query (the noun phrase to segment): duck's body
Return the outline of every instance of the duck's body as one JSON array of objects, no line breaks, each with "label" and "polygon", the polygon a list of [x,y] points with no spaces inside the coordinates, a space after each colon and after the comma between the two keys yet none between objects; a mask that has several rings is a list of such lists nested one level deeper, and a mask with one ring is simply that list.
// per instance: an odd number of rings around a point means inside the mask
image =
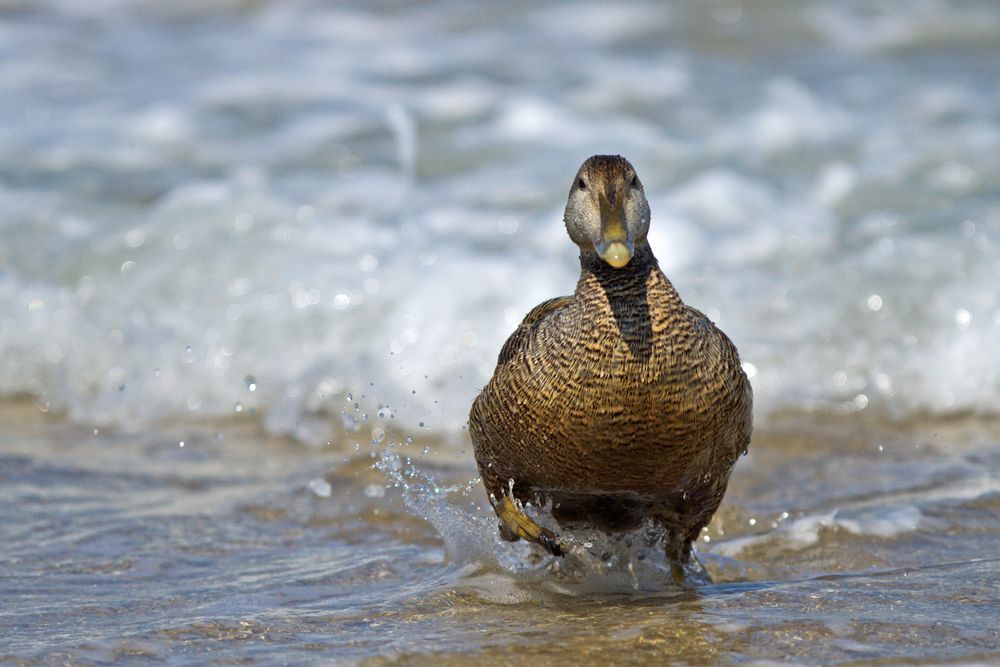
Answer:
[{"label": "duck's body", "polygon": [[[627,260],[607,252],[608,224],[602,223],[604,238],[588,243],[592,235],[572,227],[573,191],[566,223],[581,249],[581,276],[574,295],[550,300],[533,309],[503,347],[493,377],[471,407],[470,431],[483,481],[501,520],[501,532],[510,539],[527,538],[559,554],[558,537],[535,526],[512,501],[549,498],[561,526],[583,521],[611,531],[633,528],[644,517],[651,517],[669,531],[668,554],[676,564],[687,560],[691,543],[719,506],[735,461],[750,443],[752,393],[733,343],[701,313],[685,305],[656,262],[641,225],[628,236]],[[573,188],[589,199],[605,184],[638,183],[627,160],[598,156],[585,163]],[[616,203],[624,220],[630,220],[628,195],[619,191],[600,198],[601,216]],[[648,210],[639,185],[638,213],[648,226]]]}]

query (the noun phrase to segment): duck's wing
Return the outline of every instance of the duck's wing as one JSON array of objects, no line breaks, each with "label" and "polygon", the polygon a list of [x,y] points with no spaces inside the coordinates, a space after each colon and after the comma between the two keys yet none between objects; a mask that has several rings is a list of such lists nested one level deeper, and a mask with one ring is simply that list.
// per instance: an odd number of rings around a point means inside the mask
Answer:
[{"label": "duck's wing", "polygon": [[547,300],[533,308],[525,317],[518,327],[505,342],[498,356],[498,366],[502,365],[511,359],[528,341],[532,332],[545,317],[554,312],[571,304],[575,297],[571,296],[562,296]]},{"label": "duck's wing", "polygon": [[753,395],[752,386],[743,369],[737,348],[728,336],[711,321],[704,313],[690,306],[684,306],[700,327],[713,338],[716,344],[712,362],[713,367],[711,375],[730,385],[735,385],[736,389],[734,393],[739,397],[733,413],[735,434],[734,444],[740,453],[744,453],[750,445],[753,423]]}]

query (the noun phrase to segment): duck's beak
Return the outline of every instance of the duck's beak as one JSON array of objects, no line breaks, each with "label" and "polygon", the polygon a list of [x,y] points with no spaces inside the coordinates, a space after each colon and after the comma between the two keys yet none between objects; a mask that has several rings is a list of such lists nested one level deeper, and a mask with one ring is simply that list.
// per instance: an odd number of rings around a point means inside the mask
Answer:
[{"label": "duck's beak", "polygon": [[601,259],[615,268],[621,268],[628,264],[634,253],[634,247],[624,223],[624,197],[622,193],[614,194],[614,202],[610,202],[605,192],[598,192],[601,221],[601,240],[595,244],[595,248]]}]

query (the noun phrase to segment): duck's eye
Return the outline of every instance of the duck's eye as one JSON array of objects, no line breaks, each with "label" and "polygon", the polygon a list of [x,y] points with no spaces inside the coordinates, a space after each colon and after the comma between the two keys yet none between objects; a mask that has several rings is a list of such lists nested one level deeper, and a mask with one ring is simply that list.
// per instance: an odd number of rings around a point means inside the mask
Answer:
[{"label": "duck's eye", "polygon": [[587,189],[587,185],[585,181],[581,176],[579,179],[578,177],[577,185],[579,189],[583,190]]},{"label": "duck's eye", "polygon": [[641,187],[641,185],[637,175],[633,175],[630,184],[631,187],[637,189]]}]

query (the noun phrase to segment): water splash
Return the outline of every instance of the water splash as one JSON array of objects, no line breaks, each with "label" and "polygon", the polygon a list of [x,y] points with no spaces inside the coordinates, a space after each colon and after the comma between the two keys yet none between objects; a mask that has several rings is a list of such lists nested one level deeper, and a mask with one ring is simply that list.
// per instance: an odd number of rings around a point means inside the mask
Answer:
[{"label": "water splash", "polygon": [[[617,535],[610,535],[594,528],[574,528],[572,532],[563,531],[552,515],[550,504],[541,507],[528,503],[522,507],[536,522],[561,534],[567,552],[564,558],[552,556],[525,541],[507,542],[500,538],[496,516],[487,503],[475,504],[471,500],[481,492],[481,480],[476,478],[460,484],[443,485],[433,475],[419,468],[402,455],[383,450],[373,466],[386,476],[386,486],[401,489],[403,502],[408,511],[432,524],[442,539],[448,559],[462,568],[467,583],[492,601],[519,601],[542,590],[569,595],[592,593],[651,592],[673,588],[675,584],[666,554],[663,530],[647,520],[635,530]],[[710,583],[708,573],[696,557],[685,568],[685,587]]]}]

